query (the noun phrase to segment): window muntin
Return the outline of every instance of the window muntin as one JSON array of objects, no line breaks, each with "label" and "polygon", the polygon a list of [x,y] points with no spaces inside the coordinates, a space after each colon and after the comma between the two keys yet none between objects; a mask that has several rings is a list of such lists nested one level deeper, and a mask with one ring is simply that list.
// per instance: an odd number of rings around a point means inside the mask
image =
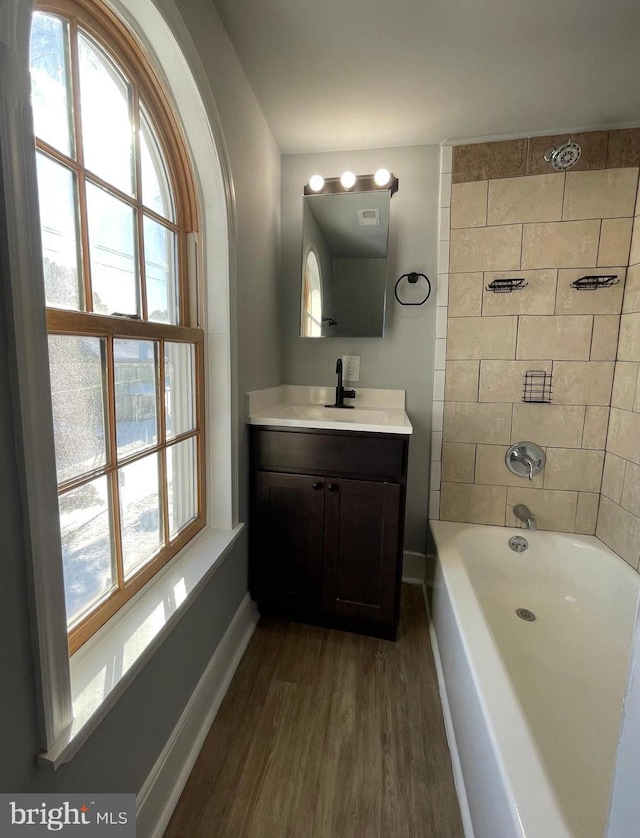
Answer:
[{"label": "window muntin", "polygon": [[117,38],[105,22],[76,14],[95,5],[79,0],[64,0],[33,15],[31,55],[46,298],[65,589],[71,651],[78,647],[204,525],[202,380],[203,332],[189,323],[188,285],[186,281],[186,236],[194,227],[194,201],[188,165],[176,126],[151,71],[126,38]]}]

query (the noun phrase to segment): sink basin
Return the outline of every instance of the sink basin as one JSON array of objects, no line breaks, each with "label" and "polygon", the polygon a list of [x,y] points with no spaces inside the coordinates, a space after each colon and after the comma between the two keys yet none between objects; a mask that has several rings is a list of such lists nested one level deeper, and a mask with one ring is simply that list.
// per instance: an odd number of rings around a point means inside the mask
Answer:
[{"label": "sink basin", "polygon": [[288,414],[292,417],[311,420],[337,422],[363,422],[375,424],[382,424],[388,421],[387,412],[382,410],[368,409],[351,409],[327,408],[321,405],[285,405],[282,409],[283,418]]}]

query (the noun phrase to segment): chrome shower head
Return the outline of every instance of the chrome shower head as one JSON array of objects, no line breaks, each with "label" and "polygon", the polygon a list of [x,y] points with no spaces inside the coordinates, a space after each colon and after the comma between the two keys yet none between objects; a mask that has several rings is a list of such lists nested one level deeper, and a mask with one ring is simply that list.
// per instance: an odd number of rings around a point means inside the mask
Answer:
[{"label": "chrome shower head", "polygon": [[555,170],[560,171],[564,171],[574,166],[580,158],[581,154],[581,149],[580,145],[569,138],[567,142],[555,148],[549,150],[544,156],[544,160],[552,165]]}]

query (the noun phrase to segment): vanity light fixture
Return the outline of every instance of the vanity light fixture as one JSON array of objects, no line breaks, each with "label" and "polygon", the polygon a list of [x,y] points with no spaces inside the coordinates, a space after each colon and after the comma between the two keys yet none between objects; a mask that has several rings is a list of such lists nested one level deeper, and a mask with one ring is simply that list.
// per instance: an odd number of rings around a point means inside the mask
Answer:
[{"label": "vanity light fixture", "polygon": [[309,185],[310,189],[314,192],[319,192],[323,189],[325,182],[324,178],[321,175],[317,174],[311,177],[309,181]]},{"label": "vanity light fixture", "polygon": [[398,179],[386,169],[380,169],[374,174],[361,175],[357,176],[351,172],[345,172],[341,177],[325,178],[317,174],[310,178],[309,182],[304,187],[304,195],[327,194],[338,194],[389,190],[392,196],[398,189]]},{"label": "vanity light fixture", "polygon": [[342,175],[340,179],[342,186],[346,189],[351,189],[355,184],[357,179],[354,173],[350,171],[345,171]]}]

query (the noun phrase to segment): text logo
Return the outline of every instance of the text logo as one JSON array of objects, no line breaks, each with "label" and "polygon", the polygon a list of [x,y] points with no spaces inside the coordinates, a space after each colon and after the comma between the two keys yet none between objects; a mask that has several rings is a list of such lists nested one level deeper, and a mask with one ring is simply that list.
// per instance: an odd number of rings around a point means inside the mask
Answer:
[{"label": "text logo", "polygon": [[107,835],[117,838],[135,838],[135,794],[90,794],[86,795],[44,794],[0,794],[0,838],[19,836],[26,838],[55,834],[65,836],[73,834],[79,838],[103,838]]}]

